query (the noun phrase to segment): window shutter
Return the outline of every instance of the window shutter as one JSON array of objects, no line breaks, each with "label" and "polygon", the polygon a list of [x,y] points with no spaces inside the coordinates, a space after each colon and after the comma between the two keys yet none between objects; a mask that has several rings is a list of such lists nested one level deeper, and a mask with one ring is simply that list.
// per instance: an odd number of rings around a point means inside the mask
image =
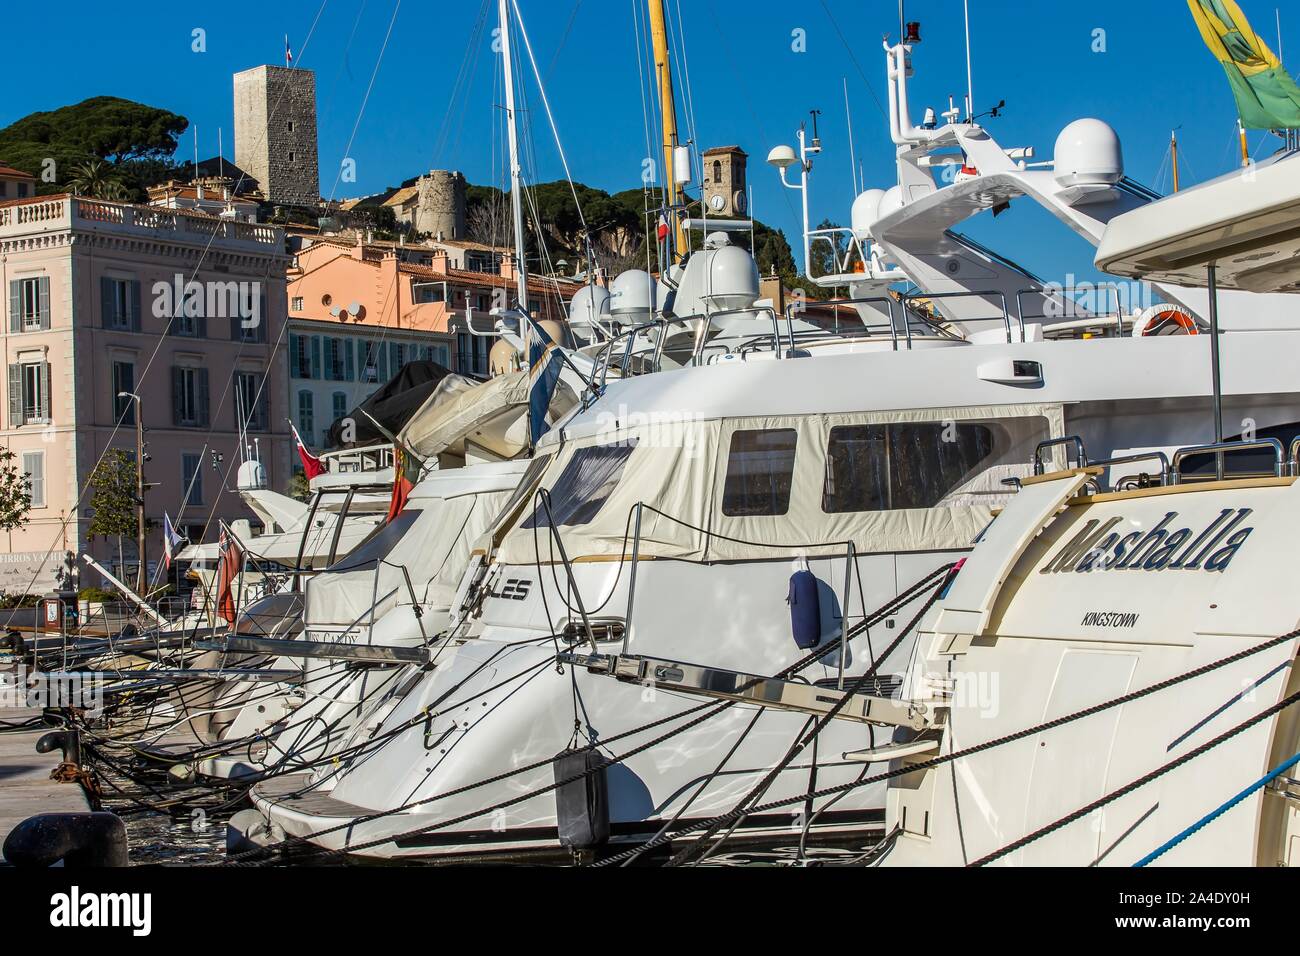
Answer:
[{"label": "window shutter", "polygon": [[289,349],[289,356],[290,376],[296,378],[301,376],[301,371],[299,365],[299,336],[290,332],[288,345]]},{"label": "window shutter", "polygon": [[174,365],[171,370],[172,374],[173,408],[173,422],[174,426],[182,426],[182,421],[181,413],[182,407],[183,385],[182,369]]},{"label": "window shutter", "polygon": [[100,283],[101,307],[101,324],[104,329],[111,329],[114,325],[114,317],[112,280],[106,276],[101,276]]},{"label": "window shutter", "polygon": [[197,381],[199,426],[206,427],[210,425],[209,406],[208,369],[204,368],[195,369]]},{"label": "window shutter", "polygon": [[9,427],[17,427],[23,424],[22,399],[22,371],[20,363],[9,364],[8,371],[9,397]]},{"label": "window shutter", "polygon": [[196,337],[203,338],[207,338],[207,319],[205,314],[196,318],[195,323],[196,333]]},{"label": "window shutter", "polygon": [[128,284],[129,322],[129,328],[134,332],[141,332],[141,284],[140,280],[131,280]]},{"label": "window shutter", "polygon": [[239,341],[241,338],[241,325],[242,319],[237,311],[230,315],[230,339],[233,341]]},{"label": "window shutter", "polygon": [[50,294],[49,279],[46,275],[38,278],[38,296],[40,327],[47,330],[51,327],[50,306]]},{"label": "window shutter", "polygon": [[11,280],[9,293],[9,332],[21,332],[21,285],[20,280]]},{"label": "window shutter", "polygon": [[42,362],[41,389],[39,417],[46,422],[52,421],[51,390],[51,364],[47,362]]},{"label": "window shutter", "polygon": [[321,378],[321,345],[320,336],[314,335],[311,338],[311,378],[318,380]]},{"label": "window shutter", "polygon": [[344,349],[345,367],[345,381],[353,381],[355,378],[355,371],[353,343],[351,339],[342,339],[341,342]]},{"label": "window shutter", "polygon": [[268,299],[264,291],[260,298],[260,320],[258,325],[253,331],[254,342],[265,343],[269,341],[268,328],[270,322],[270,318],[268,310]]}]

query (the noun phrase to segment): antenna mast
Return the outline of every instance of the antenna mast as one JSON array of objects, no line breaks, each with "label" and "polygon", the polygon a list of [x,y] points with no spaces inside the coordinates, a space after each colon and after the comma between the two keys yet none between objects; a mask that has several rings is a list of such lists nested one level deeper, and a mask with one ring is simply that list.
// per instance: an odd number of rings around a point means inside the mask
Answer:
[{"label": "antenna mast", "polygon": [[968,89],[966,102],[968,123],[972,118],[974,102],[973,97],[973,82],[970,28],[969,0],[963,0],[965,19],[965,30],[966,58]]},{"label": "antenna mast", "polygon": [[663,138],[663,164],[668,212],[673,231],[675,252],[679,257],[686,248],[685,236],[681,219],[676,208],[683,204],[682,184],[676,182],[674,163],[674,150],[677,144],[677,135],[674,93],[663,2],[659,0],[648,0],[648,9],[656,73],[658,79]]},{"label": "antenna mast", "polygon": [[[508,8],[509,0],[498,0],[499,22],[503,62],[511,184],[511,199],[516,255],[516,271],[518,307],[524,311],[528,311],[528,276],[524,245],[524,234],[522,204],[522,187],[518,148],[518,140],[514,94],[513,69]],[[520,329],[527,355],[529,340],[529,329],[526,321]]]}]

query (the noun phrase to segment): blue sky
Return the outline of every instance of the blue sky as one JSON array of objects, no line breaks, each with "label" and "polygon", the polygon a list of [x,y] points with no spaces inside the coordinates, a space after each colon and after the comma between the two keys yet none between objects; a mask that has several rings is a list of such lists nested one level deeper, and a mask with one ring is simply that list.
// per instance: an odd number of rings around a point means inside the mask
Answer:
[{"label": "blue sky", "polygon": [[[48,44],[17,38],[48,35],[47,7],[15,3],[8,11],[7,75],[39,79],[11,85],[0,107],[0,126],[28,113],[108,93],[182,113],[197,125],[201,156],[215,155],[219,127],[229,156],[234,156],[230,74],[260,63],[281,63],[287,33],[299,65],[316,70],[322,191],[342,197],[377,191],[429,168],[459,168],[476,184],[502,182],[499,92],[490,34],[496,14],[493,0],[402,0],[363,113],[362,105],[394,12],[395,0],[324,0],[231,0],[207,9],[146,0],[123,5],[69,1],[59,12],[86,47],[69,50],[52,69]],[[1183,0],[1092,0],[1077,3],[971,0],[975,98],[980,111],[1005,98],[1005,116],[988,124],[1003,146],[1033,145],[1047,159],[1058,130],[1078,116],[1100,116],[1119,130],[1130,176],[1166,191],[1169,130],[1178,126],[1185,184],[1223,173],[1235,164],[1235,110],[1222,70],[1204,48]],[[798,241],[797,196],[784,190],[762,159],[773,144],[790,140],[809,109],[818,108],[824,150],[813,171],[812,216],[846,222],[853,195],[842,83],[847,78],[855,147],[868,186],[893,184],[893,163],[885,119],[882,35],[898,29],[896,0],[751,0],[726,4],[703,0],[664,0],[682,18],[695,126],[702,146],[738,143],[750,153],[755,214]],[[519,0],[575,179],[612,191],[638,185],[646,144],[637,60],[636,24],[645,0]],[[1037,209],[1022,203],[995,222],[987,215],[970,227],[970,233],[1049,279],[1091,275],[1091,249]],[[906,18],[923,23],[912,98],[915,113],[932,104],[940,111],[966,88],[961,0],[908,0]],[[532,99],[537,178],[556,179],[563,173],[535,92]],[[1247,15],[1276,50],[1275,0],[1241,0]],[[1284,43],[1300,56],[1300,12],[1283,11]],[[334,173],[345,154],[357,160],[357,182],[334,185]],[[1261,157],[1274,148],[1272,137],[1252,132],[1250,145]],[[205,30],[206,53],[191,51],[195,29]],[[794,30],[804,30],[806,53],[792,50]],[[1105,53],[1093,52],[1095,30],[1105,30]],[[187,133],[179,153],[192,156],[193,140]],[[474,39],[481,13],[488,31]]]}]

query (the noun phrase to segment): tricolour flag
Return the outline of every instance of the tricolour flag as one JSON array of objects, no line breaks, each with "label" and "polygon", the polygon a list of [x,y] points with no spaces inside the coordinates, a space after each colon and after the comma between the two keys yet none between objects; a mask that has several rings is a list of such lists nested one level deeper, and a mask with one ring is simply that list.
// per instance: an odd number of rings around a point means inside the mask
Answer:
[{"label": "tricolour flag", "polygon": [[296,427],[290,419],[289,423],[293,433],[298,453],[306,476],[309,481],[319,475],[324,473],[326,469],[321,459],[310,452],[303,441]]},{"label": "tricolour flag", "polygon": [[165,568],[169,569],[175,558],[176,551],[187,539],[176,531],[168,514],[164,512],[163,535]]},{"label": "tricolour flag", "polygon": [[1300,128],[1300,88],[1281,65],[1278,59],[1253,30],[1235,0],[1188,0],[1189,7],[1206,44],[1225,69],[1244,126],[1253,129]]},{"label": "tricolour flag", "polygon": [[402,512],[415,485],[418,481],[421,470],[421,463],[416,457],[399,444],[394,445],[394,482],[386,522],[390,522]]},{"label": "tricolour flag", "polygon": [[285,35],[285,61],[286,67],[290,66],[293,61],[293,54],[290,45],[288,35]]}]

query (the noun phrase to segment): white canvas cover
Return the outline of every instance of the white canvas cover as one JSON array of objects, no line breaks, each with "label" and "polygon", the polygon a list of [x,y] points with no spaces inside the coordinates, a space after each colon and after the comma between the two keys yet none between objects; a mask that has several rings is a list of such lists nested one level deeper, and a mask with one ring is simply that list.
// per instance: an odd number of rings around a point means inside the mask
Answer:
[{"label": "white canvas cover", "polygon": [[[1063,414],[1060,405],[1020,404],[1015,405],[886,411],[839,415],[772,417],[655,424],[612,431],[568,443],[550,464],[542,483],[557,498],[554,510],[570,560],[613,560],[632,551],[632,517],[637,503],[644,503],[639,555],[701,561],[740,560],[802,554],[840,554],[851,539],[858,553],[965,549],[1013,491],[1002,479],[1028,475],[1037,442],[1063,433]],[[831,429],[839,425],[946,423],[994,423],[999,439],[994,450],[963,483],[952,489],[935,507],[827,514],[822,508],[826,481],[826,451]],[[796,434],[795,463],[786,513],[777,515],[725,515],[722,508],[732,436],[738,430],[793,429]],[[585,448],[620,443],[635,443],[616,485],[590,522],[565,526],[557,484],[567,464]],[[530,521],[531,506],[504,539],[499,556],[504,563],[525,564],[559,559],[544,521]],[[599,482],[593,480],[581,492],[589,495]]]},{"label": "white canvas cover", "polygon": [[354,624],[368,625],[372,615],[376,619],[395,605],[412,601],[402,568],[409,574],[416,598],[422,604],[442,607],[449,604],[468,562],[472,543],[480,536],[510,494],[509,488],[481,493],[414,501],[386,530],[390,539],[377,536],[331,569],[310,579],[306,584],[305,619],[307,626],[342,627]]}]

